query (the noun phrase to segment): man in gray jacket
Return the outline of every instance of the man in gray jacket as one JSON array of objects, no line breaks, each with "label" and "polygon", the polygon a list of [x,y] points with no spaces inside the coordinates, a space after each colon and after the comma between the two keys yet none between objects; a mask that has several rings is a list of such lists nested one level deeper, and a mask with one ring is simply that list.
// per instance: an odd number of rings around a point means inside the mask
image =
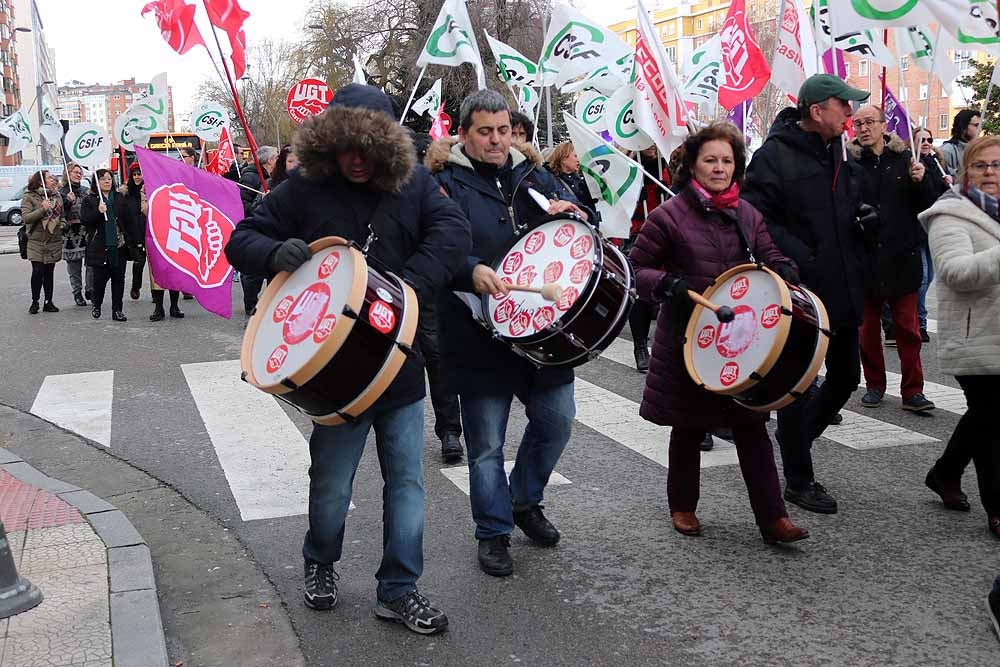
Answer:
[{"label": "man in gray jacket", "polygon": [[947,140],[941,145],[940,150],[944,157],[945,167],[954,178],[960,170],[966,144],[978,136],[981,124],[981,115],[979,111],[974,109],[963,109],[957,113],[953,121],[951,133],[951,138]]}]

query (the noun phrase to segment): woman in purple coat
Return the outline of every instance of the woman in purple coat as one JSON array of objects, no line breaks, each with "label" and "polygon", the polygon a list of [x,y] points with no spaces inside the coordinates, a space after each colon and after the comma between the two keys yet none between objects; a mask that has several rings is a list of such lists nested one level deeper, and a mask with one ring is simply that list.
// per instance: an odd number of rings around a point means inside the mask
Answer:
[{"label": "woman in purple coat", "polygon": [[703,292],[715,278],[733,266],[750,262],[736,225],[740,226],[753,254],[790,283],[798,283],[797,267],[776,248],[758,211],[738,197],[745,170],[745,146],[740,132],[729,122],[711,124],[685,140],[682,162],[675,185],[678,195],[653,210],[643,227],[629,256],[636,270],[640,298],[662,302],[658,318],[651,362],[640,412],[641,417],[656,424],[671,426],[667,486],[668,500],[675,529],[685,535],[699,535],[702,529],[695,512],[699,497],[700,445],[707,432],[720,427],[730,427],[755,518],[766,543],[793,542],[808,537],[808,532],[790,522],[781,495],[771,442],[764,424],[766,415],[743,408],[728,397],[712,393],[694,384],[686,370],[683,358],[683,335],[693,307],[686,290]]}]

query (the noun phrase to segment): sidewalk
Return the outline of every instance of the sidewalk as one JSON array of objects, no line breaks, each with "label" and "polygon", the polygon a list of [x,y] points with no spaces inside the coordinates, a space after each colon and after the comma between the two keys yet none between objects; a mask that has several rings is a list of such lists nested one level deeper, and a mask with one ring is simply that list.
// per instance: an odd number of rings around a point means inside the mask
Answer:
[{"label": "sidewalk", "polygon": [[111,667],[167,665],[167,656],[149,550],[124,513],[89,492],[44,475],[10,452],[0,448],[0,512],[19,574],[41,589],[44,599],[37,607],[0,622],[0,667],[35,666]]}]

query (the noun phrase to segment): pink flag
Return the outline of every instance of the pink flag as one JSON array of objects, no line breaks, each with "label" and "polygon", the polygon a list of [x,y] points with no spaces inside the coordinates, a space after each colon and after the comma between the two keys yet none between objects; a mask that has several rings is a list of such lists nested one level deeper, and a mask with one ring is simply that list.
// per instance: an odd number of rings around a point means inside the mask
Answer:
[{"label": "pink flag", "polygon": [[745,100],[756,96],[768,82],[771,72],[767,61],[753,35],[745,8],[745,0],[733,0],[729,8],[722,28],[720,32],[722,39],[723,67],[725,71],[725,83],[719,87],[719,103],[723,108],[731,109]]},{"label": "pink flag", "polygon": [[235,155],[231,137],[228,127],[224,126],[221,131],[218,148],[215,152],[210,151],[211,156],[206,168],[211,173],[221,176],[225,176],[235,159]]},{"label": "pink flag", "polygon": [[244,212],[238,189],[235,183],[137,146],[136,154],[143,172],[148,201],[146,245],[152,275],[161,288],[191,293],[205,309],[228,319],[232,314],[232,269],[223,251]]},{"label": "pink flag", "polygon": [[444,112],[444,105],[443,101],[438,110],[429,132],[432,139],[436,141],[449,135],[450,129],[452,124],[452,120],[450,116]]}]

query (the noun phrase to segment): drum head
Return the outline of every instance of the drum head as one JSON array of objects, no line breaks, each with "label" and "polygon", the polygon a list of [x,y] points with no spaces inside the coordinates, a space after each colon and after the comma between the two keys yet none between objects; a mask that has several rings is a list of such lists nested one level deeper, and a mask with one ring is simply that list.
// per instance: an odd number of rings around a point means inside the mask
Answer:
[{"label": "drum head", "polygon": [[720,323],[712,310],[697,306],[688,325],[685,349],[685,360],[692,379],[710,391],[722,394],[735,394],[756,383],[758,375],[763,376],[772,368],[787,340],[790,326],[791,298],[785,283],[768,269],[758,269],[752,265],[743,265],[724,272],[704,295],[716,304],[729,306],[735,312],[735,320],[729,323]]},{"label": "drum head", "polygon": [[314,253],[311,259],[292,274],[282,273],[275,277],[261,298],[245,338],[242,363],[251,383],[266,391],[281,393],[283,379],[289,378],[297,385],[303,385],[330,361],[352,329],[355,320],[344,315],[345,305],[355,312],[359,310],[366,282],[367,266],[362,255],[340,239],[327,238],[310,244]]},{"label": "drum head", "polygon": [[512,291],[508,295],[494,294],[484,298],[486,315],[493,328],[504,338],[519,340],[535,335],[566,314],[586,289],[597,261],[599,249],[599,238],[590,226],[576,219],[562,218],[542,223],[517,240],[493,268],[501,280],[509,284],[538,287],[548,283],[557,283],[562,289],[561,298],[554,302],[547,301],[538,293]]}]

